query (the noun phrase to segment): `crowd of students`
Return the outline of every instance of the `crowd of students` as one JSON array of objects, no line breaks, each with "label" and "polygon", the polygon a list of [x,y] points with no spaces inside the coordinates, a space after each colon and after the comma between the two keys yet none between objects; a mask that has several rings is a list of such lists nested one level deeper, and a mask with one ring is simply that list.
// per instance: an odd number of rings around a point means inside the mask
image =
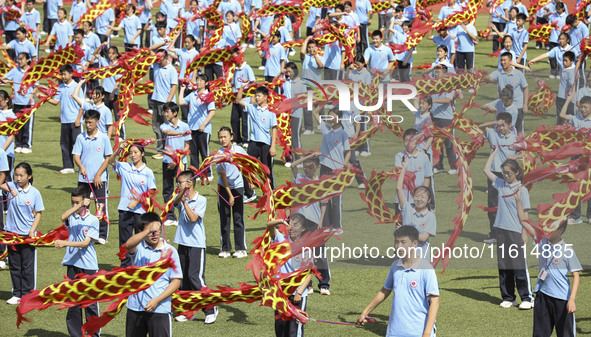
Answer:
[{"label": "crowd of students", "polygon": [[[208,200],[197,191],[197,179],[192,171],[178,172],[171,153],[190,150],[181,162],[197,167],[209,154],[213,121],[222,126],[217,132],[221,152],[247,154],[258,159],[269,168],[269,178],[274,188],[274,159],[277,154],[277,117],[268,107],[269,87],[259,86],[252,97],[244,97],[243,88],[256,80],[252,67],[244,59],[244,54],[269,37],[269,49],[259,51],[265,81],[285,80],[273,90],[290,98],[307,91],[303,79],[316,81],[345,79],[370,84],[377,75],[382,82],[397,81],[406,82],[416,75],[413,66],[414,49],[395,54],[388,44],[405,44],[417,15],[415,2],[407,0],[378,15],[378,29],[370,31],[373,14],[370,0],[347,1],[332,8],[309,8],[305,37],[293,28],[292,17],[270,37],[271,27],[279,15],[252,19],[255,35],[240,47],[239,13],[253,14],[271,1],[224,1],[217,7],[224,21],[223,36],[214,48],[235,47],[232,52],[238,63],[231,83],[237,95],[229,121],[218,120],[215,103],[204,100],[210,81],[223,76],[221,63],[210,64],[198,71],[187,72],[187,65],[200,51],[215,26],[202,19],[190,19],[213,2],[192,0],[187,10],[179,0],[162,1],[158,9],[148,0],[126,5],[123,22],[115,26],[115,11],[110,7],[93,22],[78,20],[94,2],[75,1],[68,14],[61,0],[46,0],[42,22],[33,0],[23,2],[21,8],[6,0],[4,7],[23,12],[21,19],[32,32],[33,41],[27,40],[27,31],[14,20],[2,20],[6,39],[0,50],[7,50],[18,65],[0,79],[12,82],[13,96],[0,89],[0,119],[4,121],[34,104],[38,87],[32,87],[22,96],[18,91],[25,72],[38,59],[41,35],[48,36],[44,47],[62,48],[74,43],[85,53],[78,64],[61,66],[58,93],[48,103],[60,106],[62,174],[72,174],[78,166],[77,186],[71,194],[72,207],[61,216],[71,234],[68,240],[56,240],[55,247],[67,247],[63,263],[70,278],[79,273],[93,274],[99,269],[94,244],[109,243],[108,207],[109,165],[121,180],[121,197],[118,207],[119,245],[125,245],[128,253],[121,266],[140,265],[155,261],[168,250],[181,269],[169,271],[147,290],[132,296],[128,304],[126,335],[170,335],[170,295],[177,290],[200,290],[205,284],[206,239],[203,220]],[[546,57],[550,59],[551,77],[560,80],[556,104],[557,125],[566,121],[578,129],[591,127],[591,92],[579,46],[582,40],[589,37],[589,28],[561,2],[551,2],[536,12],[537,23],[556,23],[547,46],[537,43],[535,49],[548,48],[548,52],[528,60],[527,8],[517,0],[505,0],[491,15],[493,38],[493,52],[499,51],[498,68],[484,79],[497,84],[498,99],[484,106],[495,113],[495,120],[480,125],[492,149],[484,171],[488,180],[488,206],[499,210],[489,213],[490,233],[485,242],[497,245],[499,256],[507,256],[510,245],[521,245],[532,230],[527,227],[527,213],[531,207],[527,190],[522,185],[521,154],[510,148],[519,133],[529,131],[524,122],[530,92],[524,71]],[[401,220],[394,235],[396,248],[406,253],[392,265],[386,283],[356,322],[362,326],[370,312],[394,290],[388,335],[434,335],[439,296],[437,278],[429,263],[429,239],[437,234],[434,175],[444,172],[444,151],[451,175],[458,175],[452,141],[446,140],[438,163],[433,162],[432,136],[418,137],[422,130],[431,125],[446,127],[453,122],[456,98],[463,97],[461,89],[417,98],[414,127],[404,131],[404,150],[395,155],[393,163],[402,176],[412,170],[416,189],[411,191],[399,178],[394,203]],[[120,50],[109,41],[120,30],[123,34],[125,52],[144,46],[163,56],[149,71],[155,90],[147,99],[158,150],[152,157],[162,161],[162,195],[165,202],[171,198],[176,187],[180,189],[164,222],[155,214],[144,210],[136,197],[158,189],[153,170],[146,165],[144,144],[124,144],[113,150],[114,122],[118,121],[118,74],[101,82],[74,77],[76,71],[118,64]],[[566,335],[572,334],[580,264],[575,256],[557,260],[541,259],[534,302],[524,253],[513,259],[499,259],[499,283],[503,308],[517,307],[515,285],[521,298],[520,310],[535,309],[534,336],[548,336],[554,326]],[[302,157],[294,153],[284,165],[291,168],[294,183],[313,181],[351,164],[362,172],[362,159],[372,154],[369,140],[353,150],[349,145],[366,127],[354,121],[360,110],[341,111],[336,107],[318,105],[313,111],[295,107],[291,113],[292,148],[303,148],[301,135],[314,135],[316,125],[322,136],[320,151]],[[34,117],[13,137],[0,136],[0,189],[13,196],[6,199],[7,215],[3,230],[34,237],[44,209],[41,193],[33,186],[33,169],[26,161],[15,165],[15,153],[32,154]],[[243,205],[257,199],[254,189],[234,164],[216,164],[221,259],[248,257]],[[478,38],[474,23],[463,23],[428,35],[435,44],[435,56],[432,65],[421,74],[436,79],[477,67],[475,48]],[[274,241],[297,240],[306,232],[325,227],[340,228],[343,222],[342,195],[300,208],[289,220],[270,221],[268,227]],[[16,250],[8,250],[13,296],[6,303],[16,304],[36,286],[36,247],[16,244]],[[347,32],[354,30],[356,58],[347,64],[344,46],[338,41],[321,46],[314,36],[323,32],[319,23],[326,18],[331,25],[345,25]],[[315,258],[320,295],[330,295],[331,272],[326,258]],[[565,248],[560,236],[569,224],[582,223],[580,205],[542,246]],[[314,282],[309,277],[289,299],[304,310]],[[68,310],[67,325],[70,335],[81,335],[82,309],[75,307]],[[302,324],[276,322],[276,335],[303,336]],[[438,21],[468,6],[466,1],[449,1],[439,10]],[[160,239],[164,226],[178,225],[173,247]],[[189,19],[185,29],[177,35],[169,36],[179,17]],[[217,308],[205,310],[205,324],[216,322]],[[281,269],[287,273],[298,269],[302,261],[293,259]],[[300,53],[281,44],[302,38]],[[281,222],[289,226],[289,238],[275,229]],[[97,306],[86,307],[86,317],[98,315]],[[364,173],[356,176],[358,188],[365,189]],[[88,210],[91,199],[96,199],[97,217]],[[574,275],[572,294],[566,271]],[[213,181],[213,168],[206,168],[207,179]],[[412,255],[410,247],[418,247],[421,257]],[[515,199],[501,197],[519,190]],[[406,271],[419,271],[407,280]],[[234,253],[230,236],[233,223]],[[126,139],[124,127],[118,137]],[[175,320],[187,321],[181,314]]]}]

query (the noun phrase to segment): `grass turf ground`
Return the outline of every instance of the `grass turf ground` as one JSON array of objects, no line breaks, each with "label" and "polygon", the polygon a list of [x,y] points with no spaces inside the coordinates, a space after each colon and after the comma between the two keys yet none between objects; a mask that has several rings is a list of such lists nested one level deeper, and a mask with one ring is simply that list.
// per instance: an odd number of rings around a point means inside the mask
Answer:
[{"label": "grass turf ground", "polygon": [[[533,311],[520,311],[515,308],[501,310],[496,264],[487,247],[483,259],[452,260],[444,274],[438,274],[441,302],[437,322],[438,336],[525,336],[531,334]],[[34,167],[35,186],[42,192],[45,208],[39,230],[45,232],[60,225],[59,215],[70,206],[69,193],[76,184],[77,175],[60,175],[61,159],[59,144],[59,107],[45,105],[36,113],[33,154],[17,154],[16,162],[27,161]],[[331,296],[310,295],[308,312],[312,318],[352,323],[381,287],[388,273],[387,263],[369,259],[341,259],[332,267]],[[219,306],[220,312],[216,324],[203,326],[203,313],[197,313],[197,321],[173,324],[173,335],[233,336],[274,336],[273,310],[256,304],[235,303]],[[208,240],[206,278],[208,286],[237,286],[239,281],[253,283],[252,273],[244,271],[248,259],[219,259],[217,197],[208,185],[197,189],[209,200],[204,222]],[[339,246],[343,243],[351,247],[365,244],[385,249],[393,245],[393,225],[379,225],[365,213],[366,206],[360,201],[358,188],[354,184],[345,192],[343,216],[343,242],[333,241],[330,245]],[[16,328],[15,307],[1,302],[0,307],[0,336],[67,336],[65,321],[66,311],[54,307],[26,315],[33,321]],[[483,248],[482,241],[488,232],[487,214],[475,207],[486,204],[486,182],[482,169],[489,153],[486,143],[471,164],[471,172],[475,187],[472,211],[456,245]],[[449,224],[457,212],[457,176],[436,175],[436,194],[438,227],[437,236],[430,241],[434,247],[447,241],[452,229]],[[389,298],[371,314],[378,319],[377,323],[369,323],[363,328],[310,322],[305,328],[307,336],[372,336],[385,334],[391,303]],[[378,133],[372,140],[372,156],[360,158],[367,175],[373,170],[391,170],[394,162],[394,154],[402,150],[402,141],[391,134]],[[60,281],[67,270],[60,264],[65,250],[48,247],[38,248],[38,266],[37,289]],[[118,237],[116,200],[111,199],[108,204],[112,225],[108,246],[96,246],[101,270],[120,266],[116,254]],[[577,332],[582,335],[591,334],[591,312],[588,307],[591,297],[589,272],[583,271],[577,302]],[[584,224],[569,227],[564,237],[567,242],[572,244],[585,270],[590,270],[591,248],[585,243],[590,227]],[[530,193],[532,205],[551,202],[551,193],[566,190],[566,186],[543,182],[534,185]],[[488,58],[492,43],[483,41],[477,45],[476,62],[479,68],[491,70],[496,66],[496,58]],[[435,46],[425,39],[418,47],[414,60],[415,65],[432,62]],[[526,131],[531,132],[540,125],[555,125],[554,109],[542,118],[528,114],[525,119]],[[125,329],[125,316],[124,312],[102,329],[103,336],[123,336]],[[254,221],[246,218],[247,242],[263,233],[266,220],[262,217]],[[11,298],[9,270],[0,270],[0,300]],[[129,137],[153,138],[151,129],[130,122],[127,127]],[[213,121],[213,131],[229,123],[230,108],[218,110]],[[495,86],[490,84],[481,88],[477,103],[485,103],[494,99]],[[161,187],[161,163],[150,158],[154,152],[147,150],[148,166],[154,170],[158,186]],[[246,58],[258,77],[262,77],[262,71],[256,69],[261,62],[252,49],[248,49]],[[278,162],[275,168],[277,185],[289,179],[290,172]],[[318,148],[321,137],[317,134],[303,138],[305,148]],[[548,78],[549,66],[540,61],[534,67],[539,78]],[[387,181],[382,190],[387,201],[394,196],[394,181]],[[481,110],[471,110],[467,116],[479,122],[490,120],[491,116],[483,117]],[[532,289],[537,273],[537,261],[530,255],[529,261]],[[111,174],[110,195],[119,195],[119,183]],[[405,129],[412,126],[413,116],[408,112],[402,125]],[[166,227],[166,237],[172,241],[176,228]],[[220,148],[215,134],[209,147],[212,151]],[[531,91],[538,89],[532,76],[527,75]],[[533,50],[534,43],[530,43],[530,59],[542,52]],[[484,28],[485,17],[480,17],[477,29]],[[550,86],[557,91],[558,80],[549,80]],[[134,101],[146,107],[145,96]],[[254,214],[255,208],[246,207],[246,215]],[[123,45],[120,36],[114,43]]]}]

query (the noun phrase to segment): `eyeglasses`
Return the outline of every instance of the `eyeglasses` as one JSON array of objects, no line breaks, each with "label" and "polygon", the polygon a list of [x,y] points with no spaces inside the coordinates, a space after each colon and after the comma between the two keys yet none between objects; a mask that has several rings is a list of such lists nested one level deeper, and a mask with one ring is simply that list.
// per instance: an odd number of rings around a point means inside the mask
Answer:
[{"label": "eyeglasses", "polygon": [[504,176],[508,176],[508,177],[516,175],[515,174],[515,173],[508,171],[503,171],[502,174]]}]

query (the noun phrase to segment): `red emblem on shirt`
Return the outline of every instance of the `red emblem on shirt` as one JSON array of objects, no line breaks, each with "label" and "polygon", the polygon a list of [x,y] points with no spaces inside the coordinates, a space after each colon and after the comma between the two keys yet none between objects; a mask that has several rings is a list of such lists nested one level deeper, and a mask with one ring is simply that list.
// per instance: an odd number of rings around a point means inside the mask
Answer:
[{"label": "red emblem on shirt", "polygon": [[264,116],[262,119],[262,122],[266,122],[267,120]]},{"label": "red emblem on shirt", "polygon": [[31,205],[31,201],[30,200],[26,200],[25,203],[28,207],[29,206]]},{"label": "red emblem on shirt", "polygon": [[415,280],[412,280],[410,283],[411,287],[416,288],[418,284],[419,283]]},{"label": "red emblem on shirt", "polygon": [[383,54],[381,58],[384,59],[385,59],[385,56]]},{"label": "red emblem on shirt", "polygon": [[425,228],[425,223],[421,223],[420,226],[420,227]]},{"label": "red emblem on shirt", "polygon": [[560,259],[558,258],[554,258],[553,262],[556,266],[560,261]]},{"label": "red emblem on shirt", "polygon": [[340,142],[337,138],[335,141],[335,144],[338,144]]},{"label": "red emblem on shirt", "polygon": [[140,180],[140,184],[143,185],[145,184],[145,181],[144,180]]},{"label": "red emblem on shirt", "polygon": [[83,230],[84,234],[87,234],[89,230],[90,229],[86,228]]},{"label": "red emblem on shirt", "polygon": [[102,151],[102,147],[98,146],[97,149],[98,152],[101,152]]}]

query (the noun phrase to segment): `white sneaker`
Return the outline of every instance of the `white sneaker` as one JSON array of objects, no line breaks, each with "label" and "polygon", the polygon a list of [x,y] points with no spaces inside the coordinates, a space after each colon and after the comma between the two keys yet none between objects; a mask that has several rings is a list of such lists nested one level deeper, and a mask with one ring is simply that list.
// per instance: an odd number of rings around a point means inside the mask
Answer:
[{"label": "white sneaker", "polygon": [[6,269],[7,267],[6,263],[4,261],[0,261],[0,269]]},{"label": "white sneaker", "polygon": [[21,298],[13,296],[13,297],[6,301],[7,304],[14,305],[20,304]]},{"label": "white sneaker", "polygon": [[583,223],[583,221],[581,217],[577,218],[579,219],[570,218],[567,220],[567,224],[570,225],[579,224]]},{"label": "white sneaker", "polygon": [[330,290],[326,288],[322,288],[320,289],[320,293],[321,295],[325,295],[329,296],[330,294]]},{"label": "white sneaker", "polygon": [[51,49],[45,49],[45,52],[49,54],[51,53]]},{"label": "white sneaker", "polygon": [[291,162],[287,162],[283,165],[287,168],[290,168],[292,164]]},{"label": "white sneaker", "polygon": [[256,192],[253,192],[253,195],[250,197],[243,200],[243,203],[249,203],[253,201],[257,198]]},{"label": "white sneaker", "polygon": [[456,175],[458,174],[458,170],[456,169],[450,169],[447,173],[450,175]]},{"label": "white sneaker", "polygon": [[243,258],[248,256],[247,252],[244,250],[240,250],[236,251],[233,255],[232,254],[233,258]]},{"label": "white sneaker", "polygon": [[62,174],[66,174],[75,173],[75,170],[72,168],[66,168],[59,171]]},{"label": "white sneaker", "polygon": [[21,153],[23,148],[19,147],[16,147],[14,151],[16,153]]},{"label": "white sneaker", "polygon": [[178,222],[174,220],[167,220],[164,222],[164,226],[177,226],[178,224]]},{"label": "white sneaker", "polygon": [[309,287],[308,290],[308,295],[315,293],[314,292],[314,291],[313,287]]},{"label": "white sneaker", "polygon": [[249,143],[246,142],[242,144],[242,146],[244,149],[248,149]]},{"label": "white sneaker", "polygon": [[255,48],[255,45],[254,44],[250,44],[249,43],[248,48],[252,48],[250,49]]},{"label": "white sneaker", "polygon": [[231,256],[230,252],[226,251],[222,251],[217,255],[221,258],[227,258]]},{"label": "white sneaker", "polygon": [[153,110],[152,109],[148,109],[150,110],[147,110],[149,114],[153,114]]},{"label": "white sneaker", "polygon": [[365,189],[365,185],[366,184],[362,183],[358,185],[358,189]]},{"label": "white sneaker", "polygon": [[99,238],[97,241],[97,243],[102,244],[100,245],[104,245],[108,243],[108,241],[107,240],[103,238]]},{"label": "white sneaker", "polygon": [[512,308],[510,307],[516,306],[518,305],[516,301],[511,302],[509,301],[504,301],[499,305],[503,308]]},{"label": "white sneaker", "polygon": [[313,135],[314,133],[314,131],[312,130],[305,130],[303,133],[303,135]]},{"label": "white sneaker", "polygon": [[215,322],[219,311],[218,311],[217,307],[214,307],[214,313],[209,315],[206,315],[205,319],[204,324],[212,324]]},{"label": "white sneaker", "polygon": [[370,154],[372,153],[367,151],[363,151],[358,155],[365,157],[372,155]]},{"label": "white sneaker", "polygon": [[39,34],[43,35],[47,35],[48,33],[44,31],[40,31],[42,32]]},{"label": "white sneaker", "polygon": [[294,51],[296,50],[293,50],[289,52],[289,56],[294,56],[296,52]]},{"label": "white sneaker", "polygon": [[436,174],[444,172],[444,170],[436,168],[433,168],[433,174]]},{"label": "white sneaker", "polygon": [[184,322],[188,321],[188,318],[186,316],[182,315],[179,315],[175,317],[175,321],[180,322]]},{"label": "white sneaker", "polygon": [[263,66],[259,66],[258,69],[261,70],[265,70],[265,67]]},{"label": "white sneaker", "polygon": [[497,243],[497,242],[496,238],[488,238],[483,241],[483,242],[487,244],[493,244]]},{"label": "white sneaker", "polygon": [[533,308],[534,307],[533,302],[527,301],[526,302],[522,302],[519,306],[519,309],[522,310],[529,310]]},{"label": "white sneaker", "polygon": [[213,181],[214,177],[211,175],[212,176],[208,176],[207,178],[209,182]]},{"label": "white sneaker", "polygon": [[30,148],[22,148],[21,153],[25,154],[29,154],[33,152],[32,151]]}]

